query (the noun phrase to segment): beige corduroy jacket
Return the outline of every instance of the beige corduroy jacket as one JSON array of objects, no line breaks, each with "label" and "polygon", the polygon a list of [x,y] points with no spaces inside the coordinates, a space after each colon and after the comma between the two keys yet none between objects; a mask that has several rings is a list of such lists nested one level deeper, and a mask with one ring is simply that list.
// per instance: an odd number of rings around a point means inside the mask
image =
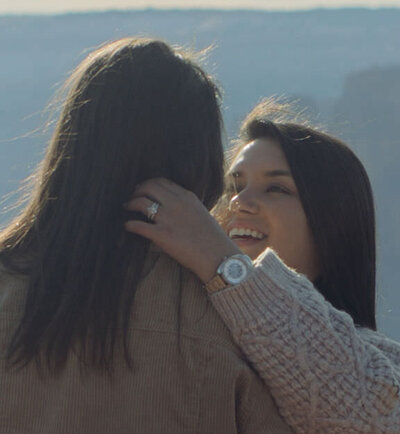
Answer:
[{"label": "beige corduroy jacket", "polygon": [[33,363],[19,372],[6,372],[4,355],[7,343],[18,321],[24,297],[26,282],[23,278],[9,275],[4,270],[0,271],[0,434],[125,434],[129,433],[142,434],[229,434],[233,433],[262,434],[276,434],[292,432],[282,419],[266,387],[244,359],[242,354],[231,338],[229,332],[210,303],[204,290],[196,278],[162,253],[153,253],[154,265],[137,290],[130,330],[130,343],[133,359],[133,372],[126,368],[122,357],[117,357],[115,373],[111,378],[99,372],[91,372],[87,375],[81,374],[78,359],[72,353],[66,367],[58,376],[39,375]]}]

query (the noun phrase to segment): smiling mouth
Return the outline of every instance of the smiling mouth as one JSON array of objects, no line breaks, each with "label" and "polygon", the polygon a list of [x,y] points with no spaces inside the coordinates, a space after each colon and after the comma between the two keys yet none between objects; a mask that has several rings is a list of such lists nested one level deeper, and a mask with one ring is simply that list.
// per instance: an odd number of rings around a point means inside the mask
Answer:
[{"label": "smiling mouth", "polygon": [[246,228],[234,228],[229,231],[228,235],[232,240],[237,241],[258,241],[262,240],[266,238],[266,235],[262,233],[252,229]]}]

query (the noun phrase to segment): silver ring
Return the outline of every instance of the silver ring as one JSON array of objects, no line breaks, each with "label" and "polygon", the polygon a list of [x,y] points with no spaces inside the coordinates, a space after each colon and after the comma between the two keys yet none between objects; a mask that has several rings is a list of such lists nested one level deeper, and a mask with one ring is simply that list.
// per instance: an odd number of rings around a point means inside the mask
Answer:
[{"label": "silver ring", "polygon": [[160,204],[157,202],[152,202],[152,204],[151,205],[147,207],[147,216],[150,221],[154,222],[155,217],[158,211]]}]

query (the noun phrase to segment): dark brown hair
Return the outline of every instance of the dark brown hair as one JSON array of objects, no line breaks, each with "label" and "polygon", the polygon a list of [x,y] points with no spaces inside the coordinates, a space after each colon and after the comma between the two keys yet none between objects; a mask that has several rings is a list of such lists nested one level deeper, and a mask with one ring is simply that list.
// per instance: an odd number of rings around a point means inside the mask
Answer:
[{"label": "dark brown hair", "polygon": [[361,162],[346,144],[335,138],[306,125],[283,121],[287,117],[285,105],[274,104],[273,100],[268,100],[255,107],[243,122],[240,132],[240,139],[233,151],[233,159],[246,144],[258,138],[271,138],[280,144],[292,173],[315,242],[320,265],[320,275],[314,283],[317,288],[333,306],[348,313],[357,325],[376,329],[375,306],[376,255],[375,236],[375,214],[372,191],[368,176]]},{"label": "dark brown hair", "polygon": [[126,361],[130,361],[127,347],[126,334],[136,287],[141,278],[149,241],[124,231],[123,223],[126,218],[121,204],[129,199],[137,184],[150,177],[167,177],[195,193],[209,209],[213,206],[223,190],[223,150],[221,140],[221,121],[218,89],[210,77],[183,51],[156,40],[126,38],[105,45],[88,55],[72,74],[67,83],[68,91],[64,105],[45,157],[35,175],[34,190],[27,205],[22,212],[0,235],[0,259],[8,270],[29,275],[29,284],[22,318],[9,346],[8,357],[11,364],[23,366],[34,359],[40,364],[44,361],[49,368],[59,369],[63,366],[73,346],[85,364],[111,369],[114,351],[121,329]]}]

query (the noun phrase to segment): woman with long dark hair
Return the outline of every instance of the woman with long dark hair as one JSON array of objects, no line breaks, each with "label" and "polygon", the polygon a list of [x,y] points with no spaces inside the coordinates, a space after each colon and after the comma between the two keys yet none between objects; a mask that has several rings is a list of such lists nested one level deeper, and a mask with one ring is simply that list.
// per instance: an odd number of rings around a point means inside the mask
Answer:
[{"label": "woman with long dark hair", "polygon": [[[195,273],[204,283],[210,299],[241,347],[272,392],[282,414],[297,433],[400,433],[400,345],[376,331],[375,310],[375,223],[372,191],[365,169],[351,150],[339,140],[305,125],[272,119],[272,111],[281,111],[271,100],[257,106],[243,122],[238,143],[233,150],[227,177],[227,188],[214,213],[224,229],[224,234],[204,207],[183,189],[166,179],[150,180],[138,186],[127,208],[140,212],[150,200],[161,204],[153,225],[132,220],[125,224],[129,231],[146,236]],[[243,258],[243,252],[255,260],[254,267]]]},{"label": "woman with long dark hair", "polygon": [[[64,105],[45,157],[34,176],[33,190],[24,209],[0,234],[0,427],[1,433],[174,433],[202,432],[285,433],[290,430],[279,415],[269,393],[242,357],[220,318],[208,305],[198,280],[142,237],[126,233],[123,226],[130,213],[122,207],[138,184],[151,177],[167,177],[191,192],[208,210],[214,205],[223,190],[223,157],[218,89],[208,75],[183,51],[156,40],[126,38],[103,46],[88,55],[69,77]],[[158,212],[154,203],[145,211],[149,222]]]}]

